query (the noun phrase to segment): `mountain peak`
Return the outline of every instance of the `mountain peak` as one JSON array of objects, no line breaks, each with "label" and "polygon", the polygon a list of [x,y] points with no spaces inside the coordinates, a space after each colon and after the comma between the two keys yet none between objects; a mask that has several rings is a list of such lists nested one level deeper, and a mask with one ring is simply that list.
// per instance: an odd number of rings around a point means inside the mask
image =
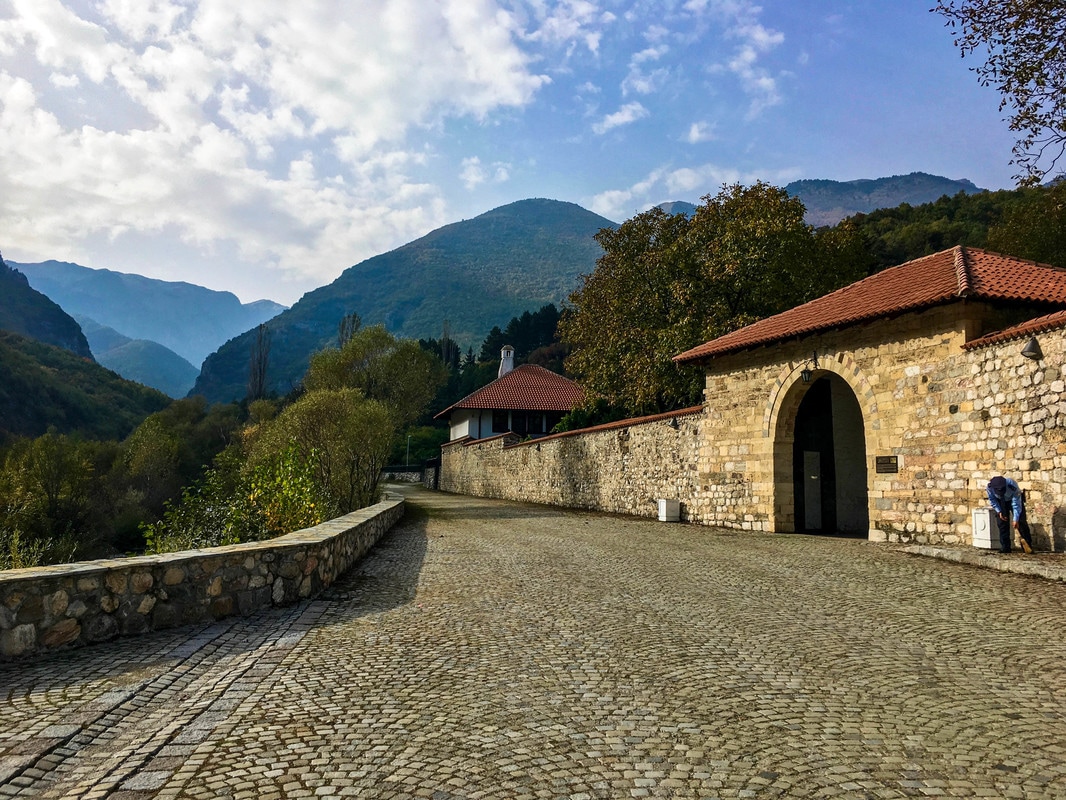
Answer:
[{"label": "mountain peak", "polygon": [[970,194],[985,191],[967,179],[951,179],[922,172],[872,179],[859,179],[848,181],[839,181],[823,179],[807,179],[794,181],[783,187],[789,194],[802,200],[807,210],[806,221],[817,226],[834,225],[842,219],[857,213],[867,213],[882,208],[891,208],[904,203],[916,205],[934,201],[945,195],[951,196],[963,192]]}]

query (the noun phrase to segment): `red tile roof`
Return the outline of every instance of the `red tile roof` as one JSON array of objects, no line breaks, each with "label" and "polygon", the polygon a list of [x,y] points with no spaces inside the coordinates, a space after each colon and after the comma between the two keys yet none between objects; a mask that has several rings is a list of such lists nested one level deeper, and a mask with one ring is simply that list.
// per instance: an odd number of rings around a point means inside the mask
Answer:
[{"label": "red tile roof", "polygon": [[984,336],[962,345],[963,349],[969,350],[996,343],[1025,337],[1066,327],[1066,310],[1054,312]]},{"label": "red tile roof", "polygon": [[1066,270],[973,248],[959,246],[887,269],[820,298],[739,329],[680,354],[674,360],[680,362],[692,362],[812,333],[935,306],[964,298],[1023,301],[1066,305]]},{"label": "red tile roof", "polygon": [[538,411],[556,411],[569,412],[583,401],[583,390],[575,382],[539,366],[526,364],[520,366],[437,414],[434,418],[441,418],[455,409],[500,409]]}]

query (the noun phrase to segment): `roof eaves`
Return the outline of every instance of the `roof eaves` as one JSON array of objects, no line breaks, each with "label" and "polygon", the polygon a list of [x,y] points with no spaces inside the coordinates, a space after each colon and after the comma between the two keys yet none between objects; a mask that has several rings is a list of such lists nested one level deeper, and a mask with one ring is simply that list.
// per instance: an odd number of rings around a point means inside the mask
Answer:
[{"label": "roof eaves", "polygon": [[1023,338],[1060,329],[1066,328],[1066,310],[1060,310],[999,331],[995,331],[965,343],[961,347],[966,351],[978,349],[995,344]]}]

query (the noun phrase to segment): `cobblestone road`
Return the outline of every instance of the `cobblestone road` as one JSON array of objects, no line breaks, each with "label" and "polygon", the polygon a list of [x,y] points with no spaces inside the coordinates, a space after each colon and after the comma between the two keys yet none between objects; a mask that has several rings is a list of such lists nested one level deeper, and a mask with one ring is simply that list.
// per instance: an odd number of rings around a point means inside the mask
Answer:
[{"label": "cobblestone road", "polygon": [[421,797],[426,798],[719,798],[1066,797],[1066,585],[910,556],[855,540],[736,534],[701,528],[416,492],[414,511],[327,597],[296,607],[0,667],[0,796],[159,798]]}]

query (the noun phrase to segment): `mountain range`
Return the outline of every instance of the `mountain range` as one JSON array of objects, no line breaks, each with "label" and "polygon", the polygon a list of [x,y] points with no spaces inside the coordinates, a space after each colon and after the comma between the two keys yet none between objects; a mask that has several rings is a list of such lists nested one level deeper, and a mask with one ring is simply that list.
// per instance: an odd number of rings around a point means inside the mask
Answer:
[{"label": "mountain range", "polygon": [[127,380],[94,361],[87,340],[78,323],[51,300],[31,287],[21,272],[11,268],[0,257],[0,445],[17,436],[37,437],[52,429],[60,433],[75,433],[91,438],[122,438],[146,416],[165,407],[171,400],[158,391]]},{"label": "mountain range", "polygon": [[[338,323],[347,313],[357,313],[365,324],[381,324],[397,335],[415,338],[441,336],[446,324],[450,337],[465,347],[481,341],[492,326],[548,303],[561,304],[578,285],[580,274],[591,272],[602,251],[593,235],[616,224],[575,204],[545,199],[529,199],[502,206],[472,219],[447,225],[392,251],[370,258],[347,269],[333,283],[304,295],[296,304],[267,323],[271,338],[267,383],[282,395],[298,385],[312,353],[336,341]],[[193,392],[204,395],[209,401],[227,401],[244,397],[255,331],[249,331],[225,344],[205,361]]]},{"label": "mountain range", "polygon": [[[862,179],[844,182],[831,180],[797,180],[783,187],[789,195],[800,199],[806,208],[805,221],[817,227],[834,225],[847,217],[884,208],[893,208],[902,204],[917,205],[932,202],[944,196],[953,196],[958,193],[973,194],[985,191],[966,179],[955,180],[920,172],[875,179]],[[684,200],[660,203],[658,207],[670,214],[683,213],[690,217],[696,210],[697,206]]]},{"label": "mountain range", "polygon": [[244,304],[232,293],[214,290],[188,283],[157,280],[138,275],[84,267],[70,262],[49,261],[35,263],[9,263],[24,274],[32,287],[46,295],[70,314],[88,318],[99,325],[111,328],[132,339],[158,342],[194,365],[198,365],[224,342],[274,316],[286,307],[268,300]]},{"label": "mountain range", "polygon": [[895,207],[903,204],[918,205],[934,201],[945,195],[952,196],[960,192],[971,194],[985,191],[966,179],[955,180],[920,172],[875,179],[863,179],[844,182],[828,180],[800,180],[787,184],[784,188],[789,194],[802,200],[806,208],[805,220],[811,225],[820,226],[835,225],[846,217],[859,213],[868,213],[878,209]]},{"label": "mountain range", "polygon": [[[243,398],[255,327],[266,320],[271,342],[268,380],[273,392],[286,393],[298,384],[312,353],[336,341],[337,325],[346,314],[357,313],[365,324],[379,323],[401,336],[430,338],[446,333],[464,347],[479,342],[493,325],[547,303],[563,304],[583,275],[592,271],[601,252],[593,234],[616,223],[573,204],[543,199],[516,202],[441,228],[403,246],[350,267],[332,283],[306,294],[290,310],[268,300],[243,305],[234,295],[179,282],[169,282],[55,261],[15,265],[42,291],[81,321],[97,359],[124,375],[177,396],[187,388],[200,360],[204,363],[191,391],[216,402]],[[833,224],[845,216],[903,203],[920,204],[948,195],[981,191],[971,182],[915,173],[885,178],[845,182],[818,180],[795,181],[784,188],[804,201],[811,224]],[[671,213],[692,213],[697,206],[679,201],[661,206]]]},{"label": "mountain range", "polygon": [[199,371],[195,366],[168,348],[154,341],[142,339],[132,339],[83,315],[75,315],[76,319],[85,334],[97,362],[125,378],[156,389],[173,398],[183,398],[193,386]]}]

